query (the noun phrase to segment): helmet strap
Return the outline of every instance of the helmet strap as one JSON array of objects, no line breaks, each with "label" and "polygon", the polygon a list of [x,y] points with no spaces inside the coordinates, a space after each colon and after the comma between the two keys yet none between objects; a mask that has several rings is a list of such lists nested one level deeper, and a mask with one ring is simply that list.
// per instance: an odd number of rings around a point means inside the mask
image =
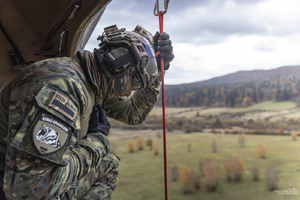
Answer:
[{"label": "helmet strap", "polygon": [[[108,69],[109,65],[105,62],[103,54],[105,52],[100,49],[95,49],[94,51],[97,58],[96,61],[98,62],[97,67],[99,72],[101,72],[103,78],[100,80],[105,80],[102,85],[103,85],[105,89],[105,93],[103,93],[103,97],[108,98],[124,96],[129,96],[131,93],[131,76],[129,71],[128,70],[124,70],[123,72],[118,73],[115,75],[111,74]],[[101,91],[104,92],[104,90]]]},{"label": "helmet strap", "polygon": [[94,49],[94,56],[97,69],[97,73],[99,74],[101,82],[98,82],[98,91],[99,95],[98,97],[102,98],[106,96],[108,91],[108,85],[109,73],[106,67],[104,62],[103,61],[103,52],[100,50],[102,49]]},{"label": "helmet strap", "polygon": [[124,71],[115,75],[113,75],[109,81],[109,85],[110,85],[108,93],[108,95],[112,97],[116,97],[129,96],[131,93],[131,74],[128,70],[124,70]]}]

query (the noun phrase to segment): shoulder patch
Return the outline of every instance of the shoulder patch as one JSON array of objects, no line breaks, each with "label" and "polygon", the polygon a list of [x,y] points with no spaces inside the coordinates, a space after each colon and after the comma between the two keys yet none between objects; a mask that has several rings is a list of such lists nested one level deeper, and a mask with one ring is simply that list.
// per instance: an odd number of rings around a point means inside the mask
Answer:
[{"label": "shoulder patch", "polygon": [[37,151],[41,154],[48,154],[53,153],[60,150],[65,144],[71,133],[71,128],[63,122],[60,120],[50,115],[40,115],[33,127],[32,130],[32,142]]},{"label": "shoulder patch", "polygon": [[47,105],[49,106],[56,110],[68,118],[72,120],[74,120],[74,119],[76,115],[78,110],[74,103],[66,96],[63,94],[57,91],[56,91],[51,100],[49,104]]}]

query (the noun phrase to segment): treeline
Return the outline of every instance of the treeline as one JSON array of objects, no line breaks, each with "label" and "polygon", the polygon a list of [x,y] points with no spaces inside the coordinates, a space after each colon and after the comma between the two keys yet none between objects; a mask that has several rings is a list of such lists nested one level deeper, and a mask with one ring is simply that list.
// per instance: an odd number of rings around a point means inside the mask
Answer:
[{"label": "treeline", "polygon": [[213,106],[217,107],[221,106],[236,107],[244,107],[267,100],[280,101],[293,101],[299,104],[300,102],[300,75],[295,74],[287,77],[282,77],[277,79],[239,83],[231,83],[211,85],[184,85],[170,86],[166,87],[165,97],[166,105],[172,107],[204,106]]}]

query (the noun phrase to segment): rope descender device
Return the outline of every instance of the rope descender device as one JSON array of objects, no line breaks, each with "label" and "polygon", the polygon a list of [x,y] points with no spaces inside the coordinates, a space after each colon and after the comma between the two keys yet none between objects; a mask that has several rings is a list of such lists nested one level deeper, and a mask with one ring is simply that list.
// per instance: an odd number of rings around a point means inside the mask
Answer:
[{"label": "rope descender device", "polygon": [[[163,139],[164,159],[164,176],[165,196],[165,200],[168,200],[168,196],[167,177],[167,161],[166,142],[166,129],[165,110],[165,98],[164,79],[164,60],[161,56],[160,62],[161,62],[161,69],[162,89],[162,103],[163,123]],[[168,9],[169,0],[164,0],[164,11],[160,11],[159,8],[159,0],[156,0],[155,6],[153,11],[154,15],[159,17],[159,25],[160,35],[163,31],[163,15],[166,14],[166,13]],[[162,52],[158,51],[155,55],[157,57]]]}]

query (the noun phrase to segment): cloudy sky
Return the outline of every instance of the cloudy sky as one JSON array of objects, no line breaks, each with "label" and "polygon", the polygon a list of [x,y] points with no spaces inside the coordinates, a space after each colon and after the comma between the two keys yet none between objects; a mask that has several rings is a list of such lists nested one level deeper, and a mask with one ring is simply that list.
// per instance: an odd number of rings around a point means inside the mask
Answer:
[{"label": "cloudy sky", "polygon": [[[170,70],[166,73],[165,80],[165,84],[176,84],[187,83],[204,80],[238,71],[260,69],[270,69],[288,65],[300,65],[300,0],[254,0],[170,0],[169,8],[167,13],[164,17],[164,30],[170,34],[173,43],[175,58],[171,64]],[[103,32],[103,28],[110,25],[117,24],[119,28],[124,27],[128,30],[132,30],[138,24],[143,26],[154,34],[158,29],[158,18],[153,15],[153,11],[155,0],[112,0],[105,11],[100,21],[86,47],[86,49],[91,50],[98,44],[96,37]],[[161,4],[159,8],[163,9],[163,0],[160,0]]]}]

